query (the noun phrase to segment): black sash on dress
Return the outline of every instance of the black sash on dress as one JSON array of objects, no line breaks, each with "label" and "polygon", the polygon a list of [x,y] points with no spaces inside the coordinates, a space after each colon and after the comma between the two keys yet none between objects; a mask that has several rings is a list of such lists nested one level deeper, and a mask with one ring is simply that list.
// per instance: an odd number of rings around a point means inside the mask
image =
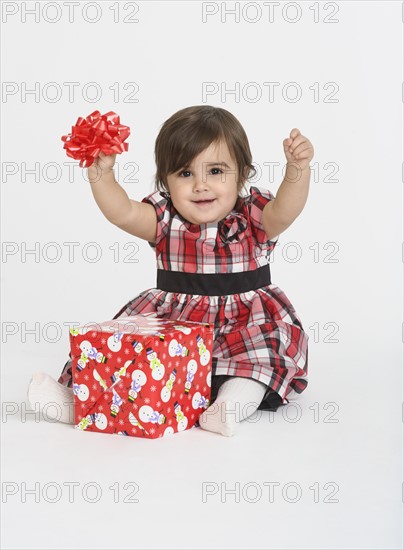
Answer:
[{"label": "black sash on dress", "polygon": [[231,273],[208,274],[190,273],[157,269],[157,288],[165,291],[190,294],[201,295],[219,296],[247,292],[271,284],[270,266],[268,264],[254,270]]}]

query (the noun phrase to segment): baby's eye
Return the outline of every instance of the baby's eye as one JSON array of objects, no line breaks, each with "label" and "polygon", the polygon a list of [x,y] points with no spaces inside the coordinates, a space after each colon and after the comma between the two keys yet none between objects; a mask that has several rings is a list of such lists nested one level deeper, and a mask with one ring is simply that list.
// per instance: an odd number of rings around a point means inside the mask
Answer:
[{"label": "baby's eye", "polygon": [[[211,169],[211,171],[216,170],[217,170],[221,173],[223,173],[223,172],[220,168],[216,167],[215,167]],[[216,175],[215,173],[214,175]]]},{"label": "baby's eye", "polygon": [[179,172],[179,176],[182,176],[182,174],[187,173],[189,174],[191,172],[186,170],[184,171]]}]

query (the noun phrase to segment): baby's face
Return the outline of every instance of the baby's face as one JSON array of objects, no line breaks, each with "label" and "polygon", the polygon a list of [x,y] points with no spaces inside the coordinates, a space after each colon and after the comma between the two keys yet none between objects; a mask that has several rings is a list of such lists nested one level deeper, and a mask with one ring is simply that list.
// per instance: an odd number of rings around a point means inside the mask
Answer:
[{"label": "baby's face", "polygon": [[[235,205],[238,197],[237,178],[237,169],[236,162],[231,158],[226,142],[222,141],[218,144],[212,144],[193,160],[191,165],[167,176],[167,181],[172,201],[175,208],[185,219],[194,224],[200,225],[205,223],[218,222],[231,212]],[[203,199],[210,200],[210,202],[197,202]]]}]

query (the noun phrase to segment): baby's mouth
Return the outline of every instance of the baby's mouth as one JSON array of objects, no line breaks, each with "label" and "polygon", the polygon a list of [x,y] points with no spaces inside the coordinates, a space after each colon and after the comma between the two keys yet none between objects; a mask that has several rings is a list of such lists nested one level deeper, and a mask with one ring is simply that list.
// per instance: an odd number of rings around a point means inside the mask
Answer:
[{"label": "baby's mouth", "polygon": [[206,205],[211,204],[213,203],[215,199],[209,199],[211,200],[194,201],[193,202],[198,205]]}]

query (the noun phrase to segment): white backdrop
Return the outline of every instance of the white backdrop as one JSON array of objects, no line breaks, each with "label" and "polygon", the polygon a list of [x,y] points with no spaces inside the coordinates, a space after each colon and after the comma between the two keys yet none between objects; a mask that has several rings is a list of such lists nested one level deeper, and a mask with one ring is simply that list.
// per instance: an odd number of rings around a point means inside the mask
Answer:
[{"label": "white backdrop", "polygon": [[[3,447],[3,540],[3,548],[402,548],[401,324],[402,320],[401,249],[402,189],[402,4],[398,2],[2,2],[2,353]],[[315,151],[309,197],[301,216],[280,237],[271,262],[272,281],[290,297],[309,336],[309,386],[301,397],[298,421],[285,420],[283,412],[264,413],[258,423],[243,423],[236,438],[228,439],[196,429],[160,442],[93,434],[81,435],[69,426],[45,422],[24,414],[26,388],[33,370],[45,370],[57,378],[68,356],[68,323],[109,320],[132,297],[155,284],[155,256],[148,244],[112,226],[97,208],[83,170],[65,154],[61,138],[77,120],[95,110],[116,112],[131,129],[128,152],[117,157],[117,178],[132,199],[140,200],[154,190],[154,141],[163,122],[182,107],[206,104],[226,108],[240,120],[248,135],[258,176],[250,183],[277,193],[285,163],[282,142],[295,126],[312,141]],[[52,504],[44,496],[22,498],[27,485],[74,481],[81,483],[98,480],[104,495],[96,504],[77,496],[73,506],[64,491],[59,501]],[[138,504],[112,503],[111,484],[137,481],[140,488]],[[264,494],[265,482],[296,483],[303,493],[296,503],[280,489],[272,503]],[[223,484],[241,483],[240,502],[223,493]],[[242,491],[243,483],[253,483],[263,494],[255,503]],[[215,482],[220,492],[203,502],[203,482]],[[314,500],[314,483],[320,486],[320,502]],[[333,503],[326,499],[338,487]]]}]

